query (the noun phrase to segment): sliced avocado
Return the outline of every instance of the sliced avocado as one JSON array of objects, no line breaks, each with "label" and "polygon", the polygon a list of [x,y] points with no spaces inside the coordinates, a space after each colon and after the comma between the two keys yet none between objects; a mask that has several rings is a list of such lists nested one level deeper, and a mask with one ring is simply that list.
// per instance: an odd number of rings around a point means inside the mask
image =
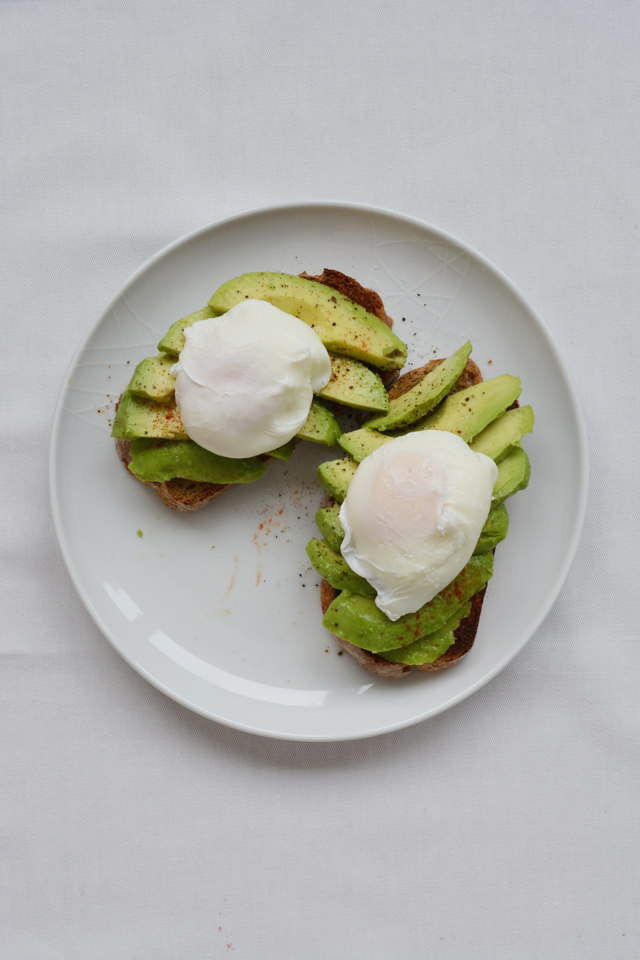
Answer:
[{"label": "sliced avocado", "polygon": [[532,431],[534,423],[534,416],[531,406],[523,406],[506,412],[487,426],[470,444],[470,448],[475,452],[484,454],[494,460],[498,464],[508,456],[522,437]]},{"label": "sliced avocado", "polygon": [[380,653],[384,660],[411,665],[419,665],[433,662],[455,643],[455,632],[463,618],[469,615],[471,608],[471,604],[467,603],[456,612],[441,628],[410,644],[405,647]]},{"label": "sliced avocado", "polygon": [[503,503],[495,500],[492,504],[489,514],[482,529],[479,539],[473,552],[473,556],[478,556],[493,550],[495,546],[507,536],[509,523],[508,513]]},{"label": "sliced avocado", "polygon": [[334,503],[332,506],[320,509],[316,514],[315,521],[323,537],[329,545],[336,553],[340,553],[340,546],[344,538],[344,530],[339,517],[340,504]]},{"label": "sliced avocado", "polygon": [[351,457],[348,456],[342,459],[326,462],[320,465],[317,472],[318,479],[323,487],[338,503],[342,503],[346,495],[349,484],[354,475],[358,465]]},{"label": "sliced avocado", "polygon": [[133,440],[139,437],[147,437],[167,439],[188,439],[174,397],[167,404],[134,395],[127,389],[122,395],[113,423],[111,436],[116,439]]},{"label": "sliced avocado", "polygon": [[203,308],[175,322],[158,345],[158,350],[162,351],[174,357],[178,357],[185,344],[184,330],[188,327],[201,320],[216,316],[215,312],[208,305]]},{"label": "sliced avocado", "polygon": [[321,398],[333,401],[357,409],[376,411],[385,411],[389,409],[389,399],[380,377],[373,371],[360,362],[349,357],[335,356],[331,356],[332,374],[330,381],[318,394]]},{"label": "sliced avocado", "polygon": [[522,388],[520,378],[505,374],[448,396],[435,411],[415,425],[412,429],[417,430],[435,429],[448,431],[458,435],[468,443],[490,423],[502,414],[519,396]]},{"label": "sliced avocado", "polygon": [[451,616],[491,578],[493,570],[493,556],[491,552],[481,556],[472,558],[458,576],[434,598],[414,613],[405,615],[392,622],[376,605],[373,599],[345,591],[333,600],[323,619],[323,625],[329,632],[362,648],[377,653],[405,646],[442,627]]},{"label": "sliced avocado", "polygon": [[334,551],[325,540],[320,540],[313,538],[305,548],[310,561],[317,573],[337,590],[348,590],[363,596],[376,596],[376,591],[366,580],[351,570],[341,554]]},{"label": "sliced avocado", "polygon": [[271,457],[283,460],[287,462],[289,461],[294,450],[299,440],[295,437],[287,443],[271,451],[267,452],[264,456]]},{"label": "sliced avocado", "polygon": [[177,477],[193,481],[221,484],[234,483],[248,483],[254,481],[266,472],[265,463],[258,457],[242,459],[234,459],[217,456],[190,440],[135,439],[131,445],[131,460],[128,468],[137,478],[143,481],[164,482]]},{"label": "sliced avocado", "polygon": [[266,300],[285,312],[302,320],[314,329],[329,352],[355,358],[386,370],[401,369],[406,359],[407,347],[382,321],[338,292],[320,283],[291,275],[277,273],[261,272],[244,274],[223,284],[210,299],[209,305],[216,315],[221,315],[245,299]]},{"label": "sliced avocado", "polygon": [[496,500],[504,500],[526,487],[530,478],[531,468],[529,459],[525,451],[520,446],[516,446],[512,453],[498,465],[498,478],[493,490],[493,495]]},{"label": "sliced avocado", "polygon": [[144,359],[136,367],[128,388],[132,394],[149,399],[165,401],[169,399],[175,392],[175,378],[170,371],[176,359],[163,352],[157,356]]},{"label": "sliced avocado", "polygon": [[333,412],[320,402],[314,399],[311,406],[307,419],[297,434],[295,438],[331,446],[335,445],[342,432],[338,422]]},{"label": "sliced avocado", "polygon": [[382,431],[394,430],[414,422],[434,409],[449,392],[462,373],[472,349],[471,342],[467,341],[464,345],[425,376],[419,383],[402,395],[390,401],[388,414],[372,418],[365,424],[366,428]]},{"label": "sliced avocado", "polygon": [[392,438],[379,433],[375,430],[371,430],[364,428],[342,434],[338,441],[341,447],[355,460],[359,463],[375,450],[391,440]]}]

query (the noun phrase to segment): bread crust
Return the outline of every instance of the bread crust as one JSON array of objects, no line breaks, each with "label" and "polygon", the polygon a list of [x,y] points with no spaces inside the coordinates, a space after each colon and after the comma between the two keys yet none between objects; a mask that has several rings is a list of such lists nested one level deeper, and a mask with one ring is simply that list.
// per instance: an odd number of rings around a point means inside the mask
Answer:
[{"label": "bread crust", "polygon": [[[166,506],[173,510],[184,513],[192,513],[201,509],[233,488],[237,484],[217,484],[192,481],[181,478],[175,478],[165,482],[141,481],[146,486],[153,490]],[[130,474],[129,465],[131,458],[131,441],[121,440],[116,440],[116,452]]]},{"label": "bread crust", "polygon": [[365,288],[352,278],[336,270],[324,268],[323,273],[315,276],[302,272],[299,276],[322,284],[334,289],[383,321],[389,328],[393,328],[393,320],[386,312],[380,295],[372,289]]}]

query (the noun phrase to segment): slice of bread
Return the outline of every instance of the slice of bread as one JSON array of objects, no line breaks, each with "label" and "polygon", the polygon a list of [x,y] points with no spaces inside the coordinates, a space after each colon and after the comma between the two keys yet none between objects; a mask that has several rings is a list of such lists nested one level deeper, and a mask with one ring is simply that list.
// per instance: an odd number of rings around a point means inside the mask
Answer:
[{"label": "slice of bread", "polygon": [[[483,602],[487,586],[472,597],[470,614],[462,620],[454,633],[456,641],[446,652],[433,662],[420,665],[415,668],[425,672],[431,672],[447,668],[459,662],[469,651],[473,645],[477,631]],[[368,672],[391,679],[399,679],[409,674],[414,667],[408,665],[392,663],[377,655],[332,635],[337,644],[352,656]],[[443,362],[442,358],[432,360],[422,367],[409,371],[399,378],[389,391],[389,398],[393,399],[402,395],[415,386],[438,365]],[[454,393],[478,384],[483,379],[479,369],[473,360],[468,359],[463,372],[450,392]],[[321,604],[323,615],[340,592],[323,579],[321,585]],[[322,503],[322,507],[331,506],[334,502],[327,494]]]},{"label": "slice of bread", "polygon": [[[176,478],[162,483],[139,481],[155,491],[166,506],[173,510],[185,513],[193,513],[205,507],[231,489],[237,484],[215,484]],[[304,278],[316,281],[336,290],[379,318],[391,328],[394,322],[386,313],[380,296],[374,291],[363,287],[355,280],[337,271],[325,268],[320,276],[310,276],[305,273],[299,275]],[[131,441],[116,440],[116,452],[127,469],[131,458],[130,451]],[[398,377],[398,371],[377,371],[386,387]],[[273,458],[265,456],[260,458],[266,463],[271,462]]]},{"label": "slice of bread", "polygon": [[[141,481],[146,486],[154,490],[166,506],[174,510],[185,513],[191,513],[203,508],[229,490],[237,484],[218,484],[193,481],[181,478],[175,478],[164,482]],[[127,469],[131,459],[131,442],[119,439],[115,441],[117,454]]]}]

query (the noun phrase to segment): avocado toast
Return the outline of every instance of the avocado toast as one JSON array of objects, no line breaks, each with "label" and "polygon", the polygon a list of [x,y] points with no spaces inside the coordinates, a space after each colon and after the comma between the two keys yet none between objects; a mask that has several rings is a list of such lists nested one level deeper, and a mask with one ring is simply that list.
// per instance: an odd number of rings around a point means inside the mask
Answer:
[{"label": "avocado toast", "polygon": [[[385,414],[390,405],[385,387],[396,378],[406,358],[406,347],[391,331],[392,324],[378,295],[336,270],[326,270],[318,277],[268,273],[245,274],[222,285],[212,297],[206,307],[174,323],[158,345],[159,355],[141,360],[118,404],[112,432],[118,456],[131,474],[153,490],[170,509],[191,513],[204,507],[237,484],[251,482],[263,475],[269,462],[275,458],[289,460],[299,439],[334,446],[342,432],[332,405]],[[198,446],[186,434],[175,399],[175,379],[170,371],[185,345],[185,330],[196,322],[221,315],[248,298],[264,300],[304,321],[317,332],[331,356],[332,378],[314,399],[306,422],[292,441],[263,455],[240,460],[219,457]]]},{"label": "avocado toast", "polygon": [[[339,645],[369,672],[395,680],[409,674],[414,667],[427,673],[454,665],[469,652],[475,639],[487,583],[493,572],[493,550],[508,532],[508,515],[503,501],[527,485],[530,471],[529,462],[519,440],[533,428],[533,413],[530,407],[519,407],[520,380],[506,375],[484,382],[476,364],[468,358],[472,346],[468,343],[446,360],[435,360],[402,376],[390,390],[390,412],[370,418],[361,429],[344,434],[339,440],[348,457],[321,465],[317,475],[328,493],[315,519],[324,540],[312,540],[306,549],[311,562],[322,578],[321,601],[324,624]],[[469,562],[453,581],[421,609],[392,621],[374,604],[375,591],[368,582],[349,569],[339,552],[344,533],[339,515],[339,505],[343,500],[360,461],[398,435],[425,429],[445,430],[457,434],[476,452],[483,453],[498,465],[498,479],[494,486],[492,506]]]}]

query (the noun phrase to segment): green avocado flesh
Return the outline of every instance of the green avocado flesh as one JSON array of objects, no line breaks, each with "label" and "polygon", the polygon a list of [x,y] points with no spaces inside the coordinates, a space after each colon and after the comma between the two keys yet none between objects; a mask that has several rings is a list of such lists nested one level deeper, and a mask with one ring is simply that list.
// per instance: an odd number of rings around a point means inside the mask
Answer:
[{"label": "green avocado flesh", "polygon": [[359,361],[347,357],[331,356],[332,374],[330,381],[318,394],[321,398],[329,400],[357,409],[376,411],[386,411],[389,407],[389,401],[387,393],[379,376]]},{"label": "green avocado flesh", "polygon": [[402,395],[390,401],[388,414],[370,419],[366,424],[366,429],[375,429],[381,431],[394,430],[412,423],[427,414],[441,402],[461,375],[472,348],[469,340],[463,346],[424,377],[419,383]]},{"label": "green avocado flesh", "polygon": [[402,648],[386,651],[379,654],[387,661],[415,666],[433,662],[455,643],[455,631],[459,626],[462,619],[470,614],[471,604],[467,603],[462,607],[439,629]]},{"label": "green avocado flesh", "polygon": [[167,353],[174,357],[178,357],[185,345],[184,329],[201,320],[210,318],[216,315],[207,303],[205,307],[175,322],[170,328],[168,332],[158,345],[158,350]]},{"label": "green avocado flesh", "polygon": [[493,495],[496,500],[504,500],[526,487],[529,481],[531,470],[529,458],[524,450],[517,445],[514,450],[498,466],[498,479],[494,487]]},{"label": "green avocado flesh", "polygon": [[135,396],[127,388],[122,396],[113,423],[111,436],[116,439],[133,440],[139,437],[146,437],[164,439],[188,439],[174,398],[165,403]]},{"label": "green avocado flesh", "polygon": [[489,514],[482,529],[479,539],[473,552],[473,556],[479,556],[493,550],[497,544],[506,538],[508,532],[509,520],[507,509],[502,502],[493,501]]},{"label": "green avocado flesh", "polygon": [[498,417],[517,399],[521,391],[521,382],[519,378],[505,374],[488,381],[484,381],[477,385],[455,393],[447,397],[437,410],[414,425],[413,430],[437,429],[451,432],[459,436],[468,443]]},{"label": "green avocado flesh", "polygon": [[491,552],[479,557],[473,557],[457,577],[434,598],[414,613],[405,615],[392,622],[375,604],[374,600],[345,590],[333,600],[323,619],[323,626],[331,633],[373,653],[404,647],[418,639],[441,628],[463,604],[467,602],[491,578],[493,570],[493,554]]},{"label": "green avocado flesh", "polygon": [[265,464],[257,457],[242,459],[232,459],[218,456],[204,449],[190,440],[161,441],[140,438],[133,441],[131,445],[131,460],[128,468],[139,480],[164,482],[178,477],[193,481],[207,482],[219,484],[238,484],[252,482],[264,474],[266,470]]},{"label": "green avocado flesh", "polygon": [[523,406],[506,412],[491,423],[481,432],[474,439],[469,445],[473,451],[488,456],[498,464],[508,456],[522,437],[532,431],[534,423],[534,416],[531,406]]},{"label": "green avocado flesh", "polygon": [[128,388],[132,394],[148,399],[165,401],[171,398],[175,391],[175,377],[169,372],[176,360],[164,353],[157,356],[144,359],[136,367]]},{"label": "green avocado flesh", "polygon": [[335,445],[342,432],[338,422],[333,412],[320,402],[314,399],[311,406],[307,419],[296,435],[298,440],[305,440],[330,446]]},{"label": "green avocado flesh", "polygon": [[407,347],[382,321],[338,292],[319,283],[295,276],[277,273],[260,272],[246,274],[225,283],[210,297],[209,306],[216,315],[221,315],[245,299],[266,300],[285,312],[302,320],[314,329],[329,352],[355,358],[386,370],[401,369],[406,359]]},{"label": "green avocado flesh", "polygon": [[298,442],[297,436],[295,437],[287,443],[271,451],[267,452],[264,456],[283,460],[287,462],[289,461]]},{"label": "green avocado flesh", "polygon": [[340,553],[340,547],[345,535],[343,527],[339,517],[340,504],[336,503],[329,507],[322,508],[316,513],[315,520],[317,527],[331,549],[337,553]]},{"label": "green avocado flesh", "polygon": [[326,462],[320,465],[317,472],[318,480],[326,491],[339,503],[343,502],[350,482],[354,475],[358,465],[356,461],[348,456],[342,459]]},{"label": "green avocado flesh", "polygon": [[363,596],[376,596],[376,591],[366,580],[352,571],[340,553],[333,551],[326,541],[313,538],[305,548],[310,561],[317,573],[337,590],[348,590]]},{"label": "green avocado flesh", "polygon": [[376,449],[388,442],[393,438],[385,436],[375,430],[362,428],[357,430],[342,434],[338,441],[340,445],[358,464]]},{"label": "green avocado flesh", "polygon": [[[499,463],[510,454],[523,435],[532,431],[534,419],[532,407],[527,406],[512,410],[508,410],[487,426],[468,446],[475,452],[484,454]],[[375,450],[392,439],[375,430],[366,427],[342,434],[338,441],[341,447],[358,463]]]}]

